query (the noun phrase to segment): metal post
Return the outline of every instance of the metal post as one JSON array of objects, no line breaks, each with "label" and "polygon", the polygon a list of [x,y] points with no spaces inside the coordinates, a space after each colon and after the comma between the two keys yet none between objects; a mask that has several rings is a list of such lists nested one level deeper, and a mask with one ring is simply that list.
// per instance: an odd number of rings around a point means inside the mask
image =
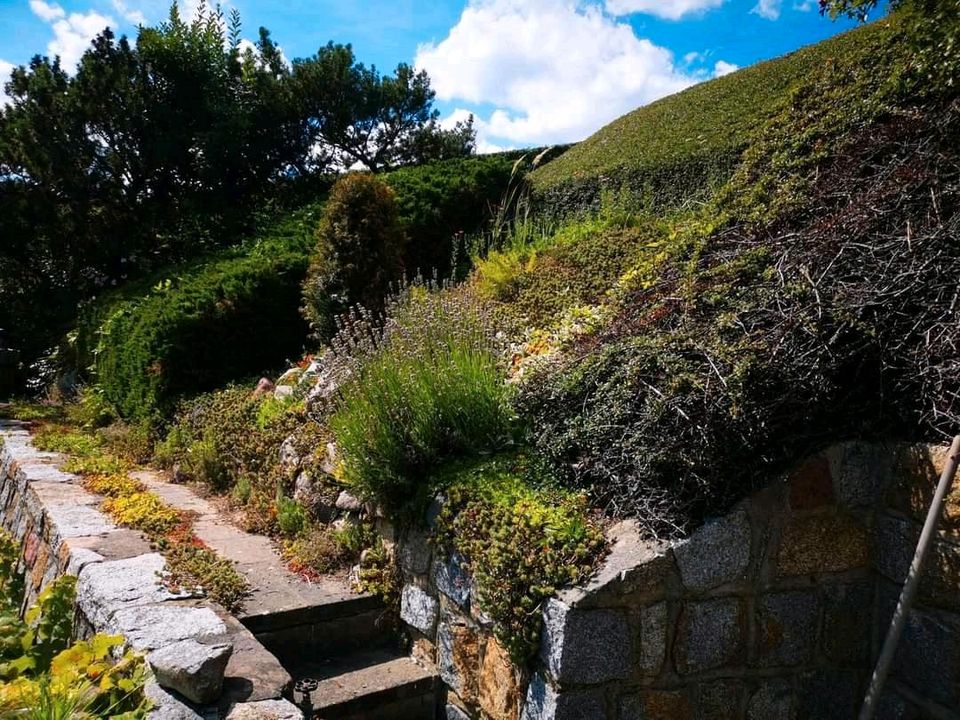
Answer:
[{"label": "metal post", "polygon": [[944,501],[951,487],[960,459],[960,434],[954,438],[932,502],[928,511],[912,563],[890,626],[859,716],[859,720],[873,720],[880,697],[891,666],[902,631],[919,583],[924,563],[933,539],[936,533]]},{"label": "metal post", "polygon": [[314,709],[311,694],[318,689],[319,683],[317,680],[310,678],[302,678],[294,684],[294,691],[300,693],[301,697],[299,705],[304,720],[313,720],[314,716]]}]

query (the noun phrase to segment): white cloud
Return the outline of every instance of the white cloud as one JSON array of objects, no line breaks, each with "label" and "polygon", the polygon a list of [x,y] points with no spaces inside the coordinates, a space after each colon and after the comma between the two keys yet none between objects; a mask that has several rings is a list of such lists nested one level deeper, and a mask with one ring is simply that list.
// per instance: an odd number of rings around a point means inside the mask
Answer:
[{"label": "white cloud", "polygon": [[149,25],[147,18],[141,10],[129,7],[124,0],[112,0],[112,4],[115,11],[128,22],[134,25],[141,26]]},{"label": "white cloud", "polygon": [[93,38],[107,27],[117,25],[112,17],[102,15],[94,11],[67,14],[59,4],[47,3],[42,0],[30,0],[31,10],[42,20],[51,24],[55,36],[48,44],[47,49],[49,56],[59,56],[63,67],[68,70],[74,69]]},{"label": "white cloud", "polygon": [[714,77],[720,77],[731,73],[739,69],[738,65],[721,60],[715,63],[713,73]]},{"label": "white cloud", "polygon": [[616,22],[597,5],[561,0],[471,0],[460,18],[443,41],[419,46],[415,65],[428,71],[439,100],[494,106],[486,116],[476,116],[479,142],[503,145],[529,145],[578,141],[625,112],[693,84],[699,76],[677,65],[671,52],[637,36],[628,24]]},{"label": "white cloud", "polygon": [[800,12],[810,12],[818,8],[819,6],[816,0],[797,0],[793,5],[793,9]]},{"label": "white cloud", "polygon": [[606,8],[609,13],[618,16],[640,13],[653,15],[664,19],[677,20],[688,15],[701,14],[711,9],[721,6],[726,0],[606,0]]},{"label": "white cloud", "polygon": [[52,22],[58,19],[64,18],[66,14],[62,7],[54,3],[47,3],[42,0],[30,0],[29,5],[33,13],[46,22]]},{"label": "white cloud", "polygon": [[4,60],[0,59],[0,108],[6,105],[10,102],[10,98],[5,94],[4,87],[9,80],[15,65]]},{"label": "white cloud", "polygon": [[782,0],[758,0],[757,4],[750,12],[772,21],[776,20],[780,17],[781,11]]}]

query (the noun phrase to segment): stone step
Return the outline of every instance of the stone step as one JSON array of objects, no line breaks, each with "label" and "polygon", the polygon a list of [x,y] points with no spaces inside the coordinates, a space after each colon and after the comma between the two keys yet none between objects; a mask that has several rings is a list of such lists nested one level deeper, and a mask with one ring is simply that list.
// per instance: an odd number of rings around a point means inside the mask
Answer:
[{"label": "stone step", "polygon": [[[291,672],[296,679],[308,677],[318,680],[319,686],[311,695],[316,720],[431,720],[435,717],[438,680],[436,671],[408,657],[385,651],[368,651],[335,660],[306,661],[292,667]],[[300,704],[303,698],[296,692],[294,702]]]}]

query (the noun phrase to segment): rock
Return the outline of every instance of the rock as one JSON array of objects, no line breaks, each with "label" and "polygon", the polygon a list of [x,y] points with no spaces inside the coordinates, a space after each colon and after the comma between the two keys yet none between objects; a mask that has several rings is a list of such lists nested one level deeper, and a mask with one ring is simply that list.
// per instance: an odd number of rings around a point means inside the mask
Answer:
[{"label": "rock", "polygon": [[437,601],[417,586],[407,585],[402,589],[401,600],[401,619],[424,634],[431,634],[437,621],[439,610],[439,605]]},{"label": "rock", "polygon": [[462,608],[466,608],[469,602],[471,585],[469,576],[464,568],[464,560],[460,554],[455,552],[446,561],[438,559],[434,564],[433,577],[437,589],[449,598],[457,605]]},{"label": "rock", "polygon": [[156,603],[176,597],[161,585],[159,575],[165,567],[165,560],[157,552],[126,559],[91,564],[84,568],[79,577],[77,588],[77,604],[81,611],[95,627],[104,627],[117,610],[126,607]]},{"label": "rock", "polygon": [[601,691],[570,691],[559,693],[547,683],[542,675],[536,673],[529,684],[522,714],[522,720],[602,720],[606,717],[604,696]]},{"label": "rock", "polygon": [[823,651],[827,659],[837,665],[849,667],[865,667],[869,665],[871,638],[871,620],[870,613],[864,613],[864,609],[873,607],[874,590],[872,582],[852,585],[828,586],[824,588]]},{"label": "rock", "polygon": [[644,720],[692,720],[690,702],[682,691],[649,690],[642,693],[641,698],[643,713],[640,717]]},{"label": "rock", "polygon": [[796,718],[793,693],[790,687],[786,682],[776,681],[768,681],[759,688],[750,699],[747,709],[747,720],[792,720]]},{"label": "rock", "polygon": [[399,544],[399,560],[402,571],[409,576],[417,576],[425,574],[429,571],[432,552],[429,543],[427,534],[422,532],[409,531]]},{"label": "rock", "polygon": [[277,387],[288,386],[293,386],[297,385],[305,370],[295,366],[288,369],[277,379],[276,383]]},{"label": "rock", "polygon": [[818,515],[792,518],[783,531],[777,560],[779,572],[783,575],[804,575],[828,572],[841,572],[867,566],[869,558],[868,538],[866,528],[853,517],[845,514],[835,515]]},{"label": "rock", "polygon": [[[902,636],[895,655],[892,675],[908,685],[922,691],[924,697],[931,699],[944,706],[954,708],[960,706],[960,685],[955,681],[960,675],[960,630],[941,616],[911,610],[907,617]],[[884,624],[883,631],[888,627]]]},{"label": "rock", "polygon": [[750,562],[751,530],[749,518],[746,512],[740,511],[708,524],[698,530],[687,540],[675,546],[674,552],[684,586],[698,593],[726,583],[744,580]]},{"label": "rock", "polygon": [[833,480],[829,460],[820,454],[807,460],[788,477],[790,507],[794,510],[810,510],[832,504],[834,500]]},{"label": "rock", "polygon": [[294,705],[286,700],[271,699],[248,703],[240,703],[233,705],[227,715],[225,720],[303,720],[303,713]]},{"label": "rock", "polygon": [[884,484],[889,474],[890,464],[884,461],[882,450],[879,446],[858,442],[842,445],[833,463],[833,474],[836,479],[837,493],[841,504],[847,507],[868,507],[876,504],[880,494],[880,487]]},{"label": "rock", "polygon": [[486,643],[478,680],[478,705],[491,720],[517,720],[519,712],[520,688],[517,679],[517,672],[513,665],[508,653],[496,639],[491,638]]},{"label": "rock", "polygon": [[728,720],[731,715],[731,710],[741,707],[741,698],[743,694],[743,686],[735,681],[718,681],[701,684],[697,710],[697,720]]},{"label": "rock", "polygon": [[328,442],[325,447],[325,454],[319,468],[327,475],[334,475],[337,467],[337,457],[338,453],[336,444],[332,442]]},{"label": "rock", "polygon": [[815,592],[798,591],[764,595],[758,600],[757,635],[757,662],[763,666],[793,666],[806,662],[812,655],[815,649],[819,609]]},{"label": "rock", "polygon": [[445,714],[446,720],[471,720],[470,716],[461,709],[455,705],[447,704],[445,707]]},{"label": "rock", "polygon": [[[862,700],[857,679],[857,673],[832,669],[813,672],[801,680],[796,717],[803,720],[816,718],[818,720],[848,720],[857,716],[857,711]],[[901,642],[908,641],[905,636]]]},{"label": "rock", "polygon": [[346,490],[339,493],[335,503],[335,507],[340,510],[350,512],[359,512],[362,508],[362,504],[360,500]]},{"label": "rock", "polygon": [[624,615],[611,610],[582,610],[572,609],[555,599],[549,599],[543,611],[544,625],[541,640],[541,656],[551,676],[560,683],[591,684],[629,677],[632,662],[631,655],[632,644],[628,624]]},{"label": "rock", "polygon": [[261,396],[271,394],[276,388],[273,382],[263,376],[258,382],[254,392],[254,396]]},{"label": "rock", "polygon": [[147,658],[157,680],[162,687],[176,691],[191,701],[200,704],[212,703],[220,696],[226,666],[233,651],[233,645],[229,643],[204,645],[191,638],[165,646],[150,653]]},{"label": "rock", "polygon": [[287,385],[279,385],[274,389],[273,394],[274,399],[282,401],[293,398],[295,389],[293,386]]},{"label": "rock", "polygon": [[226,638],[226,626],[211,609],[167,604],[128,607],[117,611],[103,630],[124,635],[128,643],[137,651],[144,652],[161,648],[169,644],[192,638],[210,640]]},{"label": "rock", "polygon": [[155,681],[151,680],[146,683],[144,690],[146,697],[151,701],[153,706],[148,715],[148,720],[204,720],[203,716],[199,714],[182,701],[164,689]]},{"label": "rock", "polygon": [[467,703],[472,705],[476,701],[479,665],[479,641],[474,628],[448,615],[440,624],[437,635],[438,646],[437,661],[437,668],[442,680]]},{"label": "rock", "polygon": [[170,481],[175,484],[184,484],[190,481],[189,476],[184,472],[180,462],[173,463],[170,473]]},{"label": "rock", "polygon": [[295,435],[291,435],[284,440],[279,449],[279,467],[286,477],[294,477],[300,468],[302,460],[297,450],[297,439]]},{"label": "rock", "polygon": [[735,598],[723,598],[711,600],[687,602],[683,610],[679,625],[676,646],[677,669],[682,674],[693,673],[728,665],[742,658],[744,651],[744,634],[741,627],[741,610],[739,600]]},{"label": "rock", "polygon": [[655,605],[641,609],[640,617],[641,632],[640,637],[640,668],[645,674],[656,675],[660,673],[666,655],[668,610],[666,602],[661,602]]}]

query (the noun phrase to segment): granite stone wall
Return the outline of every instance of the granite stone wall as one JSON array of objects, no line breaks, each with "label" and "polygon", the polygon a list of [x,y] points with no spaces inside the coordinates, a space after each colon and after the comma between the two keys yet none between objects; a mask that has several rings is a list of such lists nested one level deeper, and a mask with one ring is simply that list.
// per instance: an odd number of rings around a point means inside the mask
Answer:
[{"label": "granite stone wall", "polygon": [[[402,593],[402,615],[414,638],[414,652],[435,661],[447,688],[446,717],[457,720],[484,717],[496,720],[789,720],[855,719],[908,567],[948,448],[847,443],[820,453],[677,544],[646,541],[631,522],[610,529],[612,549],[602,568],[586,586],[563,590],[543,608],[544,626],[540,656],[532,668],[515,668],[493,636],[490,623],[472,600],[472,583],[459,558],[434,558],[423,534],[403,538],[397,546],[406,583]],[[911,611],[878,718],[957,718],[960,701],[960,485],[952,492],[915,608]]]}]

